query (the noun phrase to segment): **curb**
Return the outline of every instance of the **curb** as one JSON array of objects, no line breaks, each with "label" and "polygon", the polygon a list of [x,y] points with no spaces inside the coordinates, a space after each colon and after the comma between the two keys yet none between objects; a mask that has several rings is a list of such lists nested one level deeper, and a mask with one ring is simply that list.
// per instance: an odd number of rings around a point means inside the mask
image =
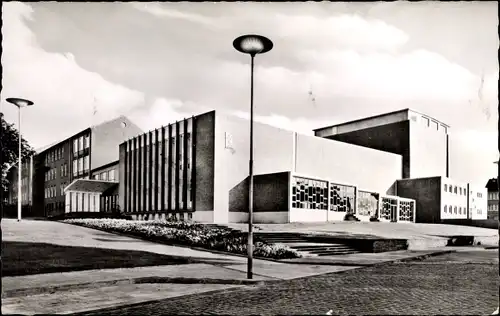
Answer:
[{"label": "curb", "polygon": [[138,284],[162,284],[166,283],[179,284],[214,284],[237,285],[261,285],[279,282],[283,280],[259,280],[237,279],[221,279],[199,278],[171,277],[137,277],[139,278],[120,279],[116,280],[100,281],[75,284],[69,284],[43,287],[25,288],[22,289],[8,290],[2,292],[2,299],[44,294],[52,294],[56,292],[78,290],[92,289],[96,288],[114,286]]},{"label": "curb", "polygon": [[430,253],[419,255],[406,258],[389,260],[380,262],[371,263],[349,262],[338,262],[334,261],[334,259],[330,262],[325,261],[321,262],[310,262],[296,261],[296,262],[278,261],[281,263],[300,264],[307,265],[321,265],[344,266],[351,266],[366,267],[380,265],[384,264],[406,262],[419,260],[423,260],[430,257],[452,253],[456,252],[456,250],[444,250],[442,251],[438,251]]}]

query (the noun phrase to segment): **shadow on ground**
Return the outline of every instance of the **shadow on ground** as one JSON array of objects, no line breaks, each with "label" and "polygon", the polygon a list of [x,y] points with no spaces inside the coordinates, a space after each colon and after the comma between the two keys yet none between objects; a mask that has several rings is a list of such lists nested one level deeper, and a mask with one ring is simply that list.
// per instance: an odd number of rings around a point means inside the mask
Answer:
[{"label": "shadow on ground", "polygon": [[235,262],[229,260],[171,256],[141,251],[123,250],[100,248],[65,246],[43,243],[2,241],[2,277],[28,275],[47,273],[78,271],[98,269],[106,269],[127,268],[164,265],[176,265],[194,263],[223,264],[230,264]]}]

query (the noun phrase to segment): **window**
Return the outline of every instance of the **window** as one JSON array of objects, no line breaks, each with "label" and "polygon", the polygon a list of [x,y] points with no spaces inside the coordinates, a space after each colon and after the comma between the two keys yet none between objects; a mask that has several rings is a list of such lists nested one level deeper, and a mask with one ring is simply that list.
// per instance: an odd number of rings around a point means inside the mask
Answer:
[{"label": "window", "polygon": [[79,151],[82,151],[84,149],[84,145],[83,140],[84,142],[84,138],[83,136],[79,137],[78,141],[79,147],[79,149],[78,147]]},{"label": "window", "polygon": [[107,175],[108,175],[107,172],[102,172],[100,175],[100,179],[106,181],[108,180]]},{"label": "window", "polygon": [[457,194],[457,190],[458,192],[456,185],[454,188],[454,193]]},{"label": "window", "polygon": [[455,206],[454,209],[454,214],[457,214],[457,206]]},{"label": "window", "polygon": [[444,191],[447,192],[447,184],[444,184]]},{"label": "window", "polygon": [[378,205],[379,196],[378,194],[364,191],[358,191],[357,200],[357,209],[356,211],[358,215],[363,216],[376,216],[377,209]]},{"label": "window", "polygon": [[330,210],[340,212],[347,212],[352,213],[354,210],[354,206],[355,188],[351,186],[340,185],[334,184],[330,184]]},{"label": "window", "polygon": [[327,210],[327,204],[328,190],[326,181],[317,181],[310,179],[298,177],[293,177],[292,188],[292,208],[312,209],[316,209]]},{"label": "window", "polygon": [[90,135],[86,135],[85,138],[85,148],[89,148],[90,146]]},{"label": "window", "polygon": [[99,180],[99,175],[97,174],[95,175],[93,175],[93,179],[95,180]]},{"label": "window", "polygon": [[444,213],[447,213],[447,205],[445,205],[444,208]]},{"label": "window", "polygon": [[461,214],[462,214],[462,207],[459,207],[458,213]]},{"label": "window", "polygon": [[78,169],[79,173],[82,173],[84,169],[83,168],[83,158],[79,158],[78,161]]},{"label": "window", "polygon": [[460,186],[459,190],[459,194],[462,195],[462,188]]},{"label": "window", "polygon": [[109,171],[108,172],[108,180],[111,181],[115,181],[115,171],[114,169]]},{"label": "window", "polygon": [[78,173],[78,160],[76,159],[74,160],[73,161],[73,174],[75,177]]},{"label": "window", "polygon": [[85,171],[88,171],[89,169],[89,156],[86,156],[82,159],[84,159],[84,166],[83,170]]},{"label": "window", "polygon": [[73,152],[76,153],[78,152],[78,139],[74,139],[73,144]]}]

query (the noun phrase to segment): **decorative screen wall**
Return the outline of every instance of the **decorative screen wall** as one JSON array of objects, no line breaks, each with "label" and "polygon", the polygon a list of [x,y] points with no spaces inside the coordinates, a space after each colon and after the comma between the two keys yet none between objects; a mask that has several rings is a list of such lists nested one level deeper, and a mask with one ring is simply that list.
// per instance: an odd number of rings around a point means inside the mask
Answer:
[{"label": "decorative screen wall", "polygon": [[355,187],[336,184],[330,183],[330,210],[338,212],[347,212],[351,213],[354,211],[355,191]]},{"label": "decorative screen wall", "polygon": [[315,180],[304,178],[294,176],[292,182],[292,208],[313,209],[323,210],[327,210],[328,194],[327,188],[328,182]]},{"label": "decorative screen wall", "polygon": [[398,221],[406,221],[413,222],[414,220],[414,209],[415,205],[414,201],[408,201],[400,200],[399,203],[399,216]]},{"label": "decorative screen wall", "polygon": [[358,191],[357,200],[357,205],[356,214],[362,216],[377,216],[379,194],[365,191]]},{"label": "decorative screen wall", "polygon": [[381,203],[380,218],[386,220],[391,221],[392,219],[392,215],[390,214],[397,214],[398,202],[397,198],[382,197]]}]

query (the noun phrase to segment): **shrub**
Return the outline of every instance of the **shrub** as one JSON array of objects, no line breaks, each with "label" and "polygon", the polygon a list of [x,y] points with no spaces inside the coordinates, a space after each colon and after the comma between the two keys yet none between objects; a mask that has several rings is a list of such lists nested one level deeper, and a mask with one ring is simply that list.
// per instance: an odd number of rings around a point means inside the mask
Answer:
[{"label": "shrub", "polygon": [[[247,254],[247,234],[242,232],[236,231],[223,227],[214,227],[202,224],[178,221],[165,221],[161,220],[149,221],[139,221],[116,219],[67,219],[62,222],[100,229],[111,232],[125,233],[158,241],[166,241],[182,245],[193,246],[213,250],[217,250],[239,254]],[[258,257],[279,259],[296,258],[300,257],[299,253],[283,245],[268,244],[257,238],[254,241],[254,256]]]}]

